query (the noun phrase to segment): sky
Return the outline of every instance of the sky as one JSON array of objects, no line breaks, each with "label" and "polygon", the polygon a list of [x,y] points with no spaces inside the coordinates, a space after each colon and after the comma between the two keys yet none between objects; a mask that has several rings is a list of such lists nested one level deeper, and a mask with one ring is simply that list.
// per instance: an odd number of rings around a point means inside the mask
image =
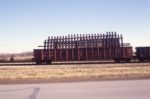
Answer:
[{"label": "sky", "polygon": [[43,41],[49,37],[47,36],[61,36],[71,34],[102,33],[109,32],[113,31],[123,35],[124,39],[124,42],[129,43],[134,47],[139,46],[150,46],[150,0],[0,0],[0,53],[17,53],[31,51],[36,48],[40,45],[43,45]]}]

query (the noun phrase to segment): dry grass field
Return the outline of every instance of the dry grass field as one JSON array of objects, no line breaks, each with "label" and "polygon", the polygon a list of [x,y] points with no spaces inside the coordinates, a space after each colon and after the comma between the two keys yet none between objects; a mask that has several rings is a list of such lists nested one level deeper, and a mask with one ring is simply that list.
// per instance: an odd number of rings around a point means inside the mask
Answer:
[{"label": "dry grass field", "polygon": [[15,80],[13,81],[26,80],[41,80],[42,78],[43,82],[45,80],[51,80],[49,81],[58,80],[58,81],[65,80],[100,80],[119,79],[133,79],[150,78],[150,63],[132,63],[130,64],[92,64],[66,65],[44,65],[36,66],[38,65],[24,66],[1,66],[0,69],[0,82],[5,81],[10,81]]}]

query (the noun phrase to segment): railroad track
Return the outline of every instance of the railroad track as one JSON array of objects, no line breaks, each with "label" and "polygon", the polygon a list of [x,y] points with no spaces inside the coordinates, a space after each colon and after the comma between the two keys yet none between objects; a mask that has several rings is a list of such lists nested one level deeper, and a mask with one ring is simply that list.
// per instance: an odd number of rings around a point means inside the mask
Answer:
[{"label": "railroad track", "polygon": [[[110,61],[77,61],[63,62],[51,62],[53,63],[48,65],[72,65],[83,64],[83,65],[86,64],[107,64],[105,65],[110,64],[117,64],[115,65],[120,64],[124,64],[128,65],[126,64],[132,65],[136,64],[143,65],[150,65],[150,61],[144,62],[140,62],[136,60],[134,60],[129,63],[124,62],[116,63],[112,60],[108,60]],[[36,63],[32,61],[26,61],[24,62],[2,62],[1,61],[0,66],[30,66],[28,65],[32,66],[33,65],[39,66],[41,65],[36,65]],[[43,65],[47,65],[48,64],[41,64]]]}]

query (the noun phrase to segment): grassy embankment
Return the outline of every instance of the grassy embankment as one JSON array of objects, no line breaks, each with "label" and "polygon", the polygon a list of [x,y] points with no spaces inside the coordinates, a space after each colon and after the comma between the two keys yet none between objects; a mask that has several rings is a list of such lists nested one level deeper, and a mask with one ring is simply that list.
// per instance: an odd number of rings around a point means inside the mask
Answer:
[{"label": "grassy embankment", "polygon": [[47,66],[19,66],[10,66],[0,67],[0,81],[7,80],[7,81],[18,80],[49,80],[53,81],[57,80],[59,81],[68,79],[66,80],[100,80],[119,79],[131,79],[146,78],[150,78],[150,64],[145,64],[147,65],[141,64],[142,65],[134,64],[107,64],[109,65],[103,64],[105,65],[99,64],[92,64],[90,65],[72,65],[62,66],[56,65],[58,66],[53,65]]}]

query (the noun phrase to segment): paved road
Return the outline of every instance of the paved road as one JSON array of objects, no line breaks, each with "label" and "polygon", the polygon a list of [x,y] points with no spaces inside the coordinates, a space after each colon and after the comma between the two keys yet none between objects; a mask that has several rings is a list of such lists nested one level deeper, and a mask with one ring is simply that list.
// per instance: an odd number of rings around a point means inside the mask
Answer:
[{"label": "paved road", "polygon": [[122,81],[103,81],[87,82],[83,82],[65,83],[59,83],[41,84],[28,84],[10,85],[0,85],[0,99],[150,99],[150,80],[124,80]]}]

